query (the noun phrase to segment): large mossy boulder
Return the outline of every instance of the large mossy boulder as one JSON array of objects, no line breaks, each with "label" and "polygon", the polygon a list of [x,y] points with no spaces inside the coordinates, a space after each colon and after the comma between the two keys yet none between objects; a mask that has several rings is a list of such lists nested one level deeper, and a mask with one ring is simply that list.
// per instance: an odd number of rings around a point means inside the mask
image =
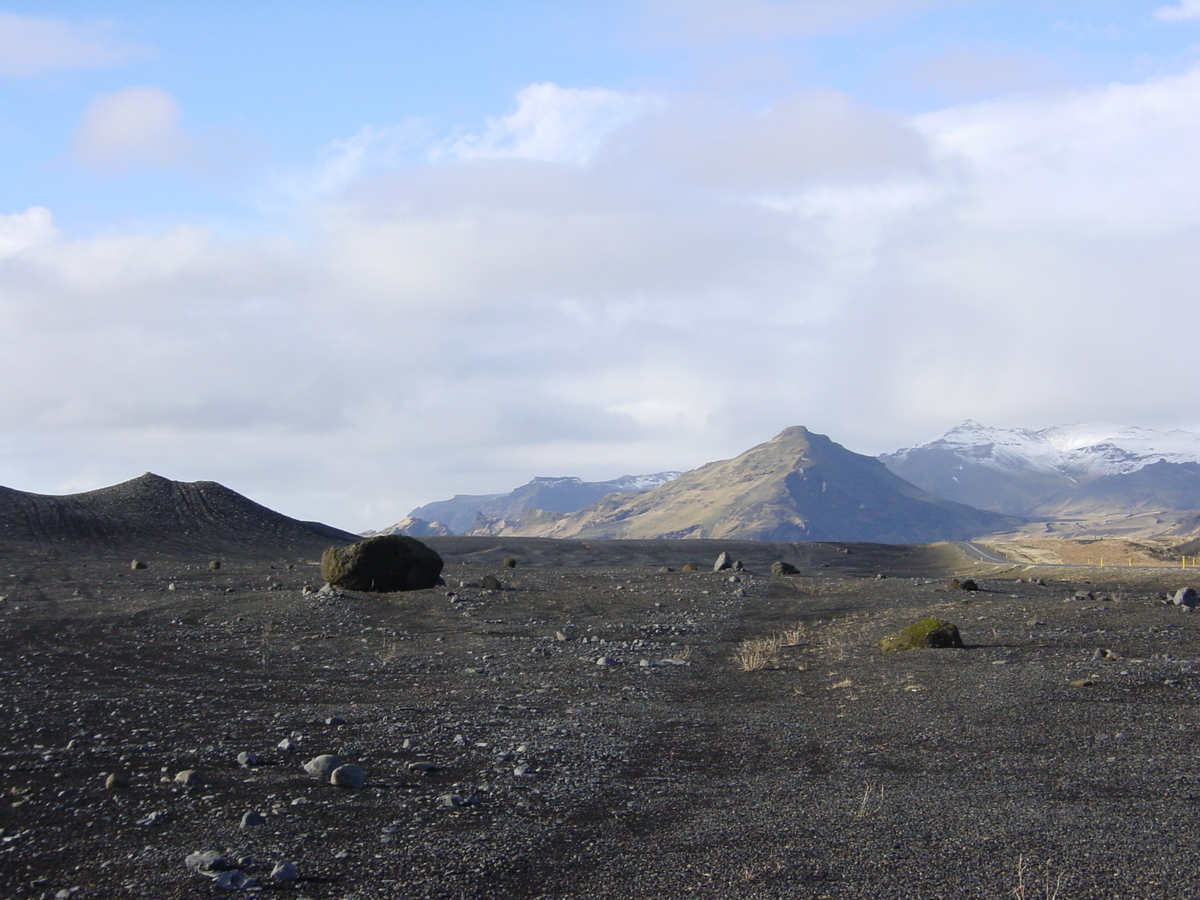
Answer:
[{"label": "large mossy boulder", "polygon": [[356,591],[385,592],[419,590],[439,585],[443,561],[438,553],[416,539],[403,535],[392,534],[376,536],[344,547],[330,548],[323,553],[321,569],[324,580],[334,586]]},{"label": "large mossy boulder", "polygon": [[893,651],[935,648],[965,648],[956,624],[933,617],[927,617],[881,640],[878,645],[883,651]]}]

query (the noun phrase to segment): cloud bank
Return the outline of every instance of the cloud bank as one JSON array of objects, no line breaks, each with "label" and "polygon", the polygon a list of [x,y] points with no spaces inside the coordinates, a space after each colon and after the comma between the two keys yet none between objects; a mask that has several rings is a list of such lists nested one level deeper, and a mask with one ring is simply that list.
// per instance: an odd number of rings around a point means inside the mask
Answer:
[{"label": "cloud bank", "polygon": [[52,72],[114,67],[145,55],[146,50],[121,39],[108,24],[78,25],[57,18],[28,16],[0,11],[0,74],[10,77],[21,78],[41,75]]},{"label": "cloud bank", "polygon": [[[89,488],[152,468],[173,478],[216,478],[286,512],[358,530],[393,522],[417,504],[459,492],[502,491],[539,473],[597,477],[687,467],[739,452],[790,424],[805,424],[865,453],[928,439],[963,419],[1032,427],[1088,418],[1185,427],[1200,425],[1166,384],[1193,353],[1200,192],[1193,165],[1200,147],[1200,71],[1152,81],[970,104],[909,118],[872,109],[833,91],[802,92],[751,111],[715,99],[530,85],[515,97],[515,111],[451,138],[426,136],[417,126],[367,131],[329,148],[305,179],[292,173],[293,225],[275,236],[223,237],[193,226],[158,234],[62,235],[42,208],[0,217],[0,378],[24,388],[0,397],[5,480],[51,491]],[[76,153],[95,166],[164,162],[178,152],[178,110],[164,93],[141,88],[100,99],[80,130]]]}]

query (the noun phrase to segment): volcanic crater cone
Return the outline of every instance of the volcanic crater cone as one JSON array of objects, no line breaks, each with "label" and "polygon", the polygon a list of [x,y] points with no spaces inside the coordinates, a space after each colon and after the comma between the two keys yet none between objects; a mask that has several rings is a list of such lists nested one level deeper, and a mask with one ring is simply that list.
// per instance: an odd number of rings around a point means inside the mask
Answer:
[{"label": "volcanic crater cone", "polygon": [[214,481],[176,482],[149,472],[136,478],[98,490],[61,496],[36,494],[0,487],[0,545],[35,546],[42,549],[92,547],[105,550],[130,549],[182,550],[233,553],[265,550],[320,550],[332,544],[358,541],[358,536],[319,523],[296,520],[262,506]]}]

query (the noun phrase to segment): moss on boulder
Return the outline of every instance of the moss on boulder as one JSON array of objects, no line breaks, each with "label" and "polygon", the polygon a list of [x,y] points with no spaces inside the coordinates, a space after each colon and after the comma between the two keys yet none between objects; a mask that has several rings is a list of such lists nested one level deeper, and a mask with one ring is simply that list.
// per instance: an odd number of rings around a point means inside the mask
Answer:
[{"label": "moss on boulder", "polygon": [[933,617],[927,617],[879,641],[878,646],[885,651],[892,651],[933,648],[965,648],[957,626],[949,622]]},{"label": "moss on boulder", "polygon": [[439,585],[443,561],[438,553],[410,536],[393,534],[376,536],[344,547],[330,548],[323,553],[321,569],[324,580],[334,586],[356,591],[383,592],[418,590]]}]

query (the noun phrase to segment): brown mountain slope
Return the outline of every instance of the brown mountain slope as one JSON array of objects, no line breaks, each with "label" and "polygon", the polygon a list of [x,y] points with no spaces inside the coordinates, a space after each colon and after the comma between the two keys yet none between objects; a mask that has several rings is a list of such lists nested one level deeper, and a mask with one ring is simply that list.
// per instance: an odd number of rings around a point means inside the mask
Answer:
[{"label": "brown mountain slope", "polygon": [[504,533],[556,537],[647,539],[654,538],[699,538],[795,541],[863,541],[893,543],[918,543],[963,539],[995,531],[1012,521],[1002,516],[933,497],[889,472],[879,460],[849,451],[825,436],[793,426],[734,459],[709,463],[645,494],[613,494],[567,517],[537,511],[527,515]]},{"label": "brown mountain slope", "polygon": [[296,520],[273,511],[215,482],[177,482],[149,473],[137,478],[94,491],[62,496],[42,495],[0,487],[0,545],[80,549],[181,550],[235,552],[244,551],[321,549],[327,545],[357,541],[358,537],[322,524]]}]

